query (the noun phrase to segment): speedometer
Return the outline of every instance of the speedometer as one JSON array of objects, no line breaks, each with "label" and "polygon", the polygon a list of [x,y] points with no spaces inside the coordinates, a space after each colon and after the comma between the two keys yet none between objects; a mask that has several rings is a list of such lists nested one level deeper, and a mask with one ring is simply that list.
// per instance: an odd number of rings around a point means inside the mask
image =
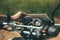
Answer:
[{"label": "speedometer", "polygon": [[42,22],[40,19],[36,18],[34,21],[34,26],[41,26]]}]

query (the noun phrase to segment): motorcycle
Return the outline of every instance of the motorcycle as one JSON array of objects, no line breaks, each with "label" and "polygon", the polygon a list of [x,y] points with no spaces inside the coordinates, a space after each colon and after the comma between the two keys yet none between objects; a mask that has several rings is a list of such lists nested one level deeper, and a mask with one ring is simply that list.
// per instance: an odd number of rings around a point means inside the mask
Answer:
[{"label": "motorcycle", "polygon": [[[57,36],[60,31],[60,24],[55,24],[54,17],[55,12],[60,6],[60,4],[59,4],[56,9],[52,12],[51,17],[52,18],[42,18],[44,17],[38,18],[33,18],[29,16],[25,16],[24,19],[25,20],[22,20],[23,25],[19,24],[15,22],[8,22],[8,21],[0,23],[2,25],[8,25],[13,29],[10,31],[15,31],[21,34],[25,40],[45,40],[45,38],[47,38]],[[10,18],[10,16],[7,17]],[[16,29],[19,28],[20,27],[20,29]],[[8,20],[8,19],[7,18],[7,20]],[[3,28],[2,27],[2,29],[3,29]]]}]

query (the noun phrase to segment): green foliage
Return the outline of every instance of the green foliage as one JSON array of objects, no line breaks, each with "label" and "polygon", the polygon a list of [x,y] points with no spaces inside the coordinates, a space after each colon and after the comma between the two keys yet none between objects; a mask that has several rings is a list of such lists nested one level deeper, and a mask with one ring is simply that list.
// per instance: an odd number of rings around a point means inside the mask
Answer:
[{"label": "green foliage", "polygon": [[50,15],[51,12],[52,14],[52,12],[60,2],[60,0],[0,0],[0,14],[1,12],[6,13],[13,14],[19,11],[24,11],[30,13],[46,13]]}]

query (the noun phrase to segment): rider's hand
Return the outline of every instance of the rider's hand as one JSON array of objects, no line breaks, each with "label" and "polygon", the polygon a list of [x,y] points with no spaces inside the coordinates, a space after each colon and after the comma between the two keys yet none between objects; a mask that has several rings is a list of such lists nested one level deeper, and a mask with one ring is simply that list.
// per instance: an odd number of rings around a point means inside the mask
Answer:
[{"label": "rider's hand", "polygon": [[60,40],[60,34],[59,32],[58,36],[46,39],[49,40]]},{"label": "rider's hand", "polygon": [[20,12],[18,12],[15,14],[10,17],[14,20],[17,20],[26,15],[24,12],[18,11]]},{"label": "rider's hand", "polygon": [[12,20],[18,21],[24,23],[22,24],[26,25],[32,21],[32,18],[29,16],[24,12],[18,11],[20,12],[18,12],[15,14],[11,16]]}]

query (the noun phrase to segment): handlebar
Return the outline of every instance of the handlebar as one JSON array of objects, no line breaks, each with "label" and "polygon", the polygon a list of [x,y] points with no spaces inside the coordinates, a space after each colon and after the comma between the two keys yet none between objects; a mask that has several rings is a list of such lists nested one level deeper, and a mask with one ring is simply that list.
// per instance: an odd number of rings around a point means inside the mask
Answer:
[{"label": "handlebar", "polygon": [[[11,23],[3,22],[2,24],[4,25],[10,25],[12,27],[12,29],[20,33],[27,34],[27,35],[30,35],[31,34],[31,35],[35,35],[35,36],[41,36],[42,34],[44,36],[47,35],[50,30],[51,33],[49,33],[49,36],[50,36],[50,34],[54,34],[54,33],[57,33],[57,31],[60,31],[60,30],[57,29],[60,28],[60,24],[54,24],[53,26],[48,26],[48,25],[45,26],[45,25],[42,25],[40,27],[37,27],[37,26],[32,26],[32,25],[19,25],[20,24],[12,23],[12,22]],[[16,27],[21,27],[21,30],[16,29]],[[43,32],[42,30],[46,31],[46,32]],[[54,36],[54,35],[51,35]],[[53,28],[51,29],[51,28]],[[47,30],[49,30],[47,31]],[[53,31],[53,30],[55,30]],[[44,35],[44,34],[46,34]],[[27,29],[27,30],[26,29]],[[52,31],[51,30],[52,30]]]}]

